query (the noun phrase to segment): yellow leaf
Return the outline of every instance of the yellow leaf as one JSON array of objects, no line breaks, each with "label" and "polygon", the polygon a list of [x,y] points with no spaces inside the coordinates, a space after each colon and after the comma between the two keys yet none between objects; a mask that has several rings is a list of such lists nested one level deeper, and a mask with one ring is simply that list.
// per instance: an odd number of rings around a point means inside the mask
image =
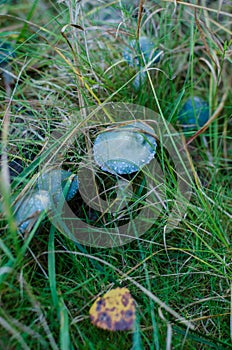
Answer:
[{"label": "yellow leaf", "polygon": [[89,311],[90,315],[91,323],[100,328],[111,331],[128,330],[132,329],[135,319],[135,302],[127,288],[117,288],[108,292],[102,297],[97,298],[92,306]]}]

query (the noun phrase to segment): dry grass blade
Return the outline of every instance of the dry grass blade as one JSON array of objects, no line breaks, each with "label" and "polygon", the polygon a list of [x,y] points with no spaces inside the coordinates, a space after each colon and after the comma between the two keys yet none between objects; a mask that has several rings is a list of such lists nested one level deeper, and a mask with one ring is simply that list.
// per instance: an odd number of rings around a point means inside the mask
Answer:
[{"label": "dry grass blade", "polygon": [[25,342],[18,331],[11,326],[4,318],[0,317],[0,325],[8,332],[12,335],[12,337],[16,339],[20,345],[22,350],[30,350],[30,349]]},{"label": "dry grass blade", "polygon": [[41,324],[45,332],[50,343],[51,348],[54,350],[59,350],[59,349],[54,338],[52,333],[49,327],[43,312],[39,302],[36,299],[31,290],[31,287],[30,287],[22,276],[20,276],[19,279],[23,280],[23,286],[32,304],[34,309],[38,316]]},{"label": "dry grass blade", "polygon": [[201,9],[216,13],[219,15],[224,15],[230,17],[232,17],[232,14],[228,12],[225,12],[220,10],[216,10],[212,8],[207,7],[195,4],[193,4],[181,1],[173,0],[165,0],[163,1],[168,2],[180,4],[193,8]]},{"label": "dry grass blade", "polygon": [[146,0],[140,0],[139,7],[138,20],[137,29],[136,38],[138,39],[139,37],[141,24],[143,9],[144,1]]}]

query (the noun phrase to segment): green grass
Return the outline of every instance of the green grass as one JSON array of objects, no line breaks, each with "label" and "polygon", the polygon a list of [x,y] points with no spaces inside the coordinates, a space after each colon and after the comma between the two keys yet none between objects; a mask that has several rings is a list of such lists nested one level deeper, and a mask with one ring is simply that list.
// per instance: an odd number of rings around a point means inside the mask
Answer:
[{"label": "green grass", "polygon": [[[7,153],[8,161],[21,158],[24,171],[7,186],[9,180],[4,161],[2,167],[1,188],[6,213],[1,215],[0,260],[0,349],[134,349],[188,349],[230,349],[232,337],[231,198],[231,116],[232,112],[231,71],[231,1],[202,1],[194,16],[194,6],[166,1],[146,1],[139,34],[152,37],[164,54],[159,64],[147,70],[147,79],[143,89],[133,89],[133,78],[138,72],[123,61],[123,50],[137,33],[136,9],[125,1],[114,2],[82,1],[75,6],[75,1],[10,1],[0,5],[0,39],[11,43],[15,50],[15,56],[10,63],[14,81],[10,88],[0,81],[2,148],[2,157]],[[200,96],[209,102],[212,114],[217,110],[218,114],[206,130],[192,141],[184,153],[189,160],[186,171],[189,175],[193,171],[191,200],[178,196],[180,203],[186,210],[184,218],[174,230],[166,232],[167,209],[155,220],[149,219],[151,224],[148,231],[136,239],[124,245],[111,248],[99,248],[72,241],[52,225],[48,217],[41,216],[32,230],[24,236],[17,233],[11,204],[33,186],[38,172],[61,147],[65,167],[75,173],[96,135],[104,126],[92,112],[94,108],[106,102],[124,102],[147,107],[158,113],[178,131],[177,114],[184,100],[193,94]],[[89,308],[98,296],[117,286],[126,286],[136,301],[137,314],[134,332],[109,332],[94,327],[89,320]],[[172,210],[177,193],[177,180],[172,158],[160,141],[156,157],[163,172],[163,195],[169,199],[168,211]],[[149,181],[154,181],[154,174],[147,168],[144,178],[142,173],[134,179],[129,177],[130,183],[136,183],[135,190],[136,194],[129,204],[127,221],[146,204],[146,187]],[[99,183],[101,191],[111,190],[109,197],[115,197],[112,179],[99,173]],[[80,197],[71,201],[72,208],[90,223],[89,207],[79,208]],[[67,140],[80,129],[81,134],[66,153]],[[61,131],[61,137],[57,143],[50,142],[55,130]],[[113,218],[105,215],[94,229]],[[71,26],[63,27],[70,23],[77,24],[78,28]],[[67,132],[67,123],[71,129]]]}]

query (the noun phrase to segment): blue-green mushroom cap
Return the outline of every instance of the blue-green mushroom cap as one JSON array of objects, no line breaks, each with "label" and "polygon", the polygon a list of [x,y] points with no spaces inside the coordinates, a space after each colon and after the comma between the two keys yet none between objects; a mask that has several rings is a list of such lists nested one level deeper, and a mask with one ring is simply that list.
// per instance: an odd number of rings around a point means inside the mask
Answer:
[{"label": "blue-green mushroom cap", "polygon": [[144,84],[146,80],[146,72],[142,71],[138,71],[140,72],[138,73],[133,81],[133,86],[135,90],[139,90]]},{"label": "blue-green mushroom cap", "polygon": [[67,202],[74,198],[77,193],[79,187],[79,183],[77,175],[73,175],[71,172],[61,169],[54,169],[40,175],[37,181],[36,187],[41,190],[44,190],[49,192],[52,199],[56,205],[62,200],[63,194]]},{"label": "blue-green mushroom cap", "polygon": [[202,127],[208,120],[209,118],[209,107],[208,103],[201,98],[196,96],[187,99],[178,115],[178,119],[181,124],[182,124],[184,128],[198,127]]},{"label": "blue-green mushroom cap", "polygon": [[15,218],[19,231],[23,233],[27,230],[32,227],[38,218],[41,212],[51,209],[51,205],[50,196],[47,191],[33,191],[26,195],[17,202],[15,206]]},{"label": "blue-green mushroom cap", "polygon": [[0,40],[0,67],[2,67],[8,64],[8,62],[14,58],[15,56],[14,50],[12,46],[7,42],[1,42]]},{"label": "blue-green mushroom cap", "polygon": [[156,148],[157,144],[154,136],[154,130],[146,124],[141,122],[132,122],[132,123],[112,129],[108,128],[102,133],[97,136],[94,142],[93,148],[94,160],[102,170],[106,171],[113,174],[128,174],[139,171],[143,165],[148,164],[153,159],[156,152]]},{"label": "blue-green mushroom cap", "polygon": [[10,0],[0,0],[0,6],[6,4],[7,2],[8,5],[11,4],[12,1]]},{"label": "blue-green mushroom cap", "polygon": [[123,57],[127,62],[130,66],[134,67],[139,66],[139,67],[143,66],[143,55],[146,63],[153,61],[153,63],[158,63],[160,60],[160,50],[157,50],[152,40],[146,37],[147,36],[143,36],[136,40],[131,40],[130,43],[130,47],[126,48],[123,53]]}]

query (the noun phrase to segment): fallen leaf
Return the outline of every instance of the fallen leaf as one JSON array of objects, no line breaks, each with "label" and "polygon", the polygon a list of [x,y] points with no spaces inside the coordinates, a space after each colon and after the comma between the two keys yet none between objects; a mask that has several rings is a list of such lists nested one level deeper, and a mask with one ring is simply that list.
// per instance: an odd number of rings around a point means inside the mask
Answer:
[{"label": "fallen leaf", "polygon": [[128,330],[132,329],[135,319],[135,302],[127,288],[115,288],[108,292],[103,296],[96,299],[89,312],[90,314],[91,323],[100,328],[111,331]]}]

